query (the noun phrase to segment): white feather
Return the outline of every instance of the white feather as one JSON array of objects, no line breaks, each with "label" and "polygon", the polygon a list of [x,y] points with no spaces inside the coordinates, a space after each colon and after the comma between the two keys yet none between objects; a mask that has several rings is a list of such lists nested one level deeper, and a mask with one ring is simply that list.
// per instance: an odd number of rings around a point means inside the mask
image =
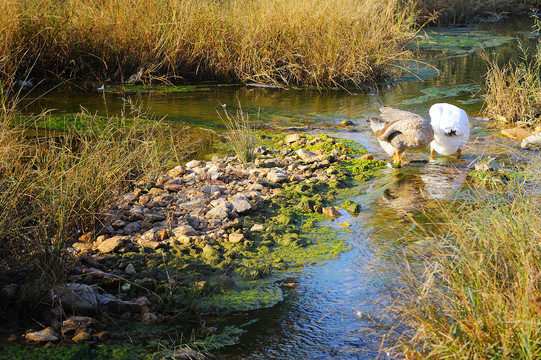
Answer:
[{"label": "white feather", "polygon": [[[434,140],[430,143],[431,148],[440,154],[447,156],[456,153],[458,149],[463,149],[469,138],[469,121],[465,111],[453,105],[445,103],[433,104],[429,111],[431,122],[434,132]],[[454,135],[449,135],[450,131],[454,131]]]}]

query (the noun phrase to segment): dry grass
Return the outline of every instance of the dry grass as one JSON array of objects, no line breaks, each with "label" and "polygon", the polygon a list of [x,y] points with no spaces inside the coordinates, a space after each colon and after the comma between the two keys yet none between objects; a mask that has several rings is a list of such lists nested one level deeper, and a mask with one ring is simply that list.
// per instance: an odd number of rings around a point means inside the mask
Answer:
[{"label": "dry grass", "polygon": [[476,200],[462,205],[459,210],[443,210],[444,222],[437,225],[439,232],[430,234],[433,242],[440,245],[422,256],[422,263],[408,263],[405,279],[405,285],[397,294],[395,309],[409,330],[402,334],[398,350],[409,359],[539,359],[541,355],[541,242],[541,198],[538,192],[541,179],[539,156],[526,170],[527,181],[515,180],[506,187],[486,192],[478,191]]},{"label": "dry grass", "polygon": [[0,108],[0,268],[11,268],[25,271],[28,291],[21,297],[22,302],[39,300],[42,293],[61,280],[70,263],[70,258],[66,251],[67,246],[85,232],[100,229],[100,221],[105,215],[101,212],[134,183],[144,177],[150,180],[166,167],[176,165],[185,154],[189,139],[184,132],[175,133],[158,121],[148,121],[141,115],[104,120],[83,112],[76,116],[87,125],[83,130],[68,126],[65,132],[49,132],[39,131],[37,135],[29,135],[29,129],[42,118],[26,118],[23,125],[12,126],[21,122],[21,117],[14,111],[11,103],[4,98]]},{"label": "dry grass", "polygon": [[7,25],[0,31],[9,34],[0,38],[0,58],[5,57],[12,60],[6,67],[17,65],[23,72],[37,59],[34,71],[63,77],[78,76],[121,80],[139,72],[146,81],[164,75],[278,84],[305,84],[319,86],[350,84],[358,84],[379,79],[386,75],[396,60],[405,58],[409,55],[403,46],[412,37],[416,16],[413,7],[398,0],[305,0],[294,2],[286,0],[241,0],[219,1],[189,0],[92,0],[88,1],[68,0],[59,3],[53,0],[10,1],[0,0],[0,23]]},{"label": "dry grass", "polygon": [[506,122],[514,122],[521,121],[533,125],[540,122],[541,108],[541,81],[539,76],[541,69],[541,47],[537,52],[534,58],[528,57],[525,49],[521,50],[524,54],[522,62],[516,63],[508,63],[502,66],[498,65],[496,60],[493,61],[487,60],[489,67],[486,77],[485,88],[487,93],[484,108],[484,113],[486,116]]},{"label": "dry grass", "polygon": [[417,0],[418,6],[424,16],[432,19],[433,22],[439,25],[443,25],[462,24],[483,18],[494,19],[498,19],[504,16],[523,14],[534,8],[538,8],[541,4],[541,0]]},{"label": "dry grass", "polygon": [[255,160],[256,155],[255,150],[257,143],[256,138],[255,127],[250,124],[249,115],[243,111],[239,101],[239,109],[234,116],[227,110],[224,105],[223,111],[223,115],[219,113],[218,114],[222,122],[226,127],[228,131],[226,137],[228,141],[227,144],[231,147],[235,154],[244,165]]}]

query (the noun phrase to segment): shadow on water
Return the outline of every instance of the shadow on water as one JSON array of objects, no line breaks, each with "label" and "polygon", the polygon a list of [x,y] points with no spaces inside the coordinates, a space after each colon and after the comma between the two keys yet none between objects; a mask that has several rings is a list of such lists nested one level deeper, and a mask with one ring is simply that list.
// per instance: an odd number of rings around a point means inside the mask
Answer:
[{"label": "shadow on water", "polygon": [[[518,146],[515,141],[499,138],[483,119],[472,117],[472,136],[462,159],[440,157],[434,162],[428,162],[427,151],[410,154],[410,166],[399,169],[386,168],[378,178],[351,189],[350,199],[362,205],[362,212],[356,216],[345,213],[341,218],[320,225],[340,228],[352,248],[338,259],[293,275],[300,286],[293,288],[284,288],[284,301],[269,309],[263,309],[224,318],[219,325],[234,325],[245,330],[237,344],[217,351],[219,356],[229,359],[376,359],[381,343],[381,334],[387,330],[374,319],[375,309],[386,306],[383,293],[384,284],[397,280],[396,265],[398,256],[407,244],[415,240],[416,222],[423,221],[423,214],[432,211],[436,200],[451,200],[460,195],[467,173],[479,157],[511,157],[509,149]],[[260,113],[260,122],[276,127],[305,126],[319,132],[337,128],[344,119],[356,123],[356,132],[338,131],[338,136],[356,141],[381,160],[387,158],[363,119],[376,113],[382,104],[403,108],[427,117],[429,107],[436,102],[456,103],[473,116],[478,115],[482,102],[481,87],[486,66],[477,49],[457,54],[423,53],[424,61],[437,70],[423,79],[385,84],[377,91],[364,92],[287,90],[242,87],[212,87],[197,92],[166,94],[137,94],[132,97],[142,102],[152,115],[176,122],[198,127],[219,128],[220,124],[216,111],[224,104],[233,109],[239,101],[249,113]],[[53,107],[59,115],[77,112],[81,105],[90,112],[104,115],[118,113],[123,105],[123,97],[115,94],[100,95],[95,89],[102,84],[93,84],[91,93],[75,91],[68,96],[59,90],[40,96],[30,93],[22,103],[26,111],[36,113]],[[530,23],[518,20],[505,24],[484,24],[479,32],[528,40]],[[497,48],[486,50],[493,56],[498,53],[502,59],[517,53],[515,40],[507,40]],[[347,229],[339,226],[344,220],[352,224]],[[382,360],[388,357],[384,354],[379,354]]]}]

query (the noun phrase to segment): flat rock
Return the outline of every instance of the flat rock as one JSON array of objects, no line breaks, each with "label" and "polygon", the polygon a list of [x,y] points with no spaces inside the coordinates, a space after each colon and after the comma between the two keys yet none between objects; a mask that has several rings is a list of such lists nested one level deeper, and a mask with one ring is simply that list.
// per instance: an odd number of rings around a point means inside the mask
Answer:
[{"label": "flat rock", "polygon": [[337,218],[341,216],[341,213],[333,207],[324,207],[322,210],[323,214],[329,217],[333,218]]},{"label": "flat rock", "polygon": [[71,337],[75,335],[77,331],[85,331],[88,329],[100,329],[104,326],[99,321],[91,317],[83,316],[71,316],[62,322],[62,326],[61,330],[62,336],[67,337]]},{"label": "flat rock", "polygon": [[126,234],[131,234],[139,232],[141,230],[141,226],[139,222],[136,222],[138,221],[127,224],[123,229],[123,233]]},{"label": "flat rock", "polygon": [[54,295],[56,299],[59,299],[63,307],[78,311],[85,312],[97,310],[98,304],[97,291],[92,287],[88,285],[76,283],[67,283],[69,284],[61,285],[54,289]]},{"label": "flat rock", "polygon": [[72,341],[77,342],[85,342],[89,341],[93,339],[92,335],[85,331],[79,331],[72,339]]},{"label": "flat rock", "polygon": [[202,165],[202,162],[198,160],[193,160],[186,163],[186,168],[188,169],[192,169],[198,167]]},{"label": "flat rock", "polygon": [[103,253],[109,253],[115,251],[119,249],[123,246],[123,240],[120,236],[115,236],[105,240],[98,245],[98,250]]},{"label": "flat rock", "polygon": [[164,184],[164,190],[166,190],[172,192],[177,192],[183,189],[184,187],[183,185],[177,182],[170,182],[172,183],[168,183]]},{"label": "flat rock", "polygon": [[299,134],[288,134],[285,138],[284,140],[285,144],[289,145],[299,141],[301,140],[301,135]]},{"label": "flat rock", "polygon": [[56,333],[52,327],[48,327],[38,332],[31,332],[25,335],[25,339],[28,341],[37,342],[54,342],[58,340],[60,336]]},{"label": "flat rock", "polygon": [[287,175],[280,171],[272,171],[267,174],[267,180],[275,183],[279,183],[284,182],[288,179],[288,175]]},{"label": "flat rock", "polygon": [[212,209],[206,213],[205,217],[211,219],[226,219],[228,216],[228,212],[221,208],[214,208]]},{"label": "flat rock", "polygon": [[248,211],[252,209],[252,204],[248,201],[244,199],[237,198],[233,200],[232,199],[231,203],[233,210],[237,212],[238,213],[242,213]]},{"label": "flat rock", "polygon": [[317,154],[313,152],[302,149],[298,149],[296,153],[299,157],[302,160],[306,162],[316,161],[317,159]]},{"label": "flat rock", "polygon": [[529,131],[523,128],[517,127],[514,128],[506,129],[501,130],[501,134],[507,137],[515,139],[522,140],[532,135],[533,134]]},{"label": "flat rock", "polygon": [[521,144],[521,148],[533,150],[534,149],[541,149],[541,133],[540,133],[529,136],[522,140]]},{"label": "flat rock", "polygon": [[254,224],[250,229],[250,231],[255,232],[262,231],[266,228],[263,225],[259,224]]},{"label": "flat rock", "polygon": [[175,228],[173,230],[174,235],[177,237],[184,235],[187,236],[193,236],[198,234],[197,232],[192,226],[188,225],[183,225]]},{"label": "flat rock", "polygon": [[189,211],[198,210],[203,208],[206,206],[206,202],[204,200],[200,199],[196,200],[191,201],[182,203],[179,206],[184,209]]},{"label": "flat rock", "polygon": [[98,296],[99,304],[107,308],[107,310],[112,311],[116,313],[121,314],[128,312],[133,313],[140,313],[141,309],[141,305],[135,302],[122,300],[110,294],[99,294]]},{"label": "flat rock", "polygon": [[228,235],[229,242],[234,243],[239,243],[244,240],[244,234],[236,233],[232,233]]}]

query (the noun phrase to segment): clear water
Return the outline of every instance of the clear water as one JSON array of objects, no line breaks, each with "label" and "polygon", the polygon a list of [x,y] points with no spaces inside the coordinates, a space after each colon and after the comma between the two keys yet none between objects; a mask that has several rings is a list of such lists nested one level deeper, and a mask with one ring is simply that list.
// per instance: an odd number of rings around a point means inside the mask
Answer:
[{"label": "clear water", "polygon": [[[407,245],[412,226],[407,217],[429,209],[433,199],[451,199],[461,188],[469,165],[478,155],[495,156],[503,154],[502,145],[517,145],[513,141],[493,137],[493,132],[478,115],[482,105],[481,85],[487,68],[479,50],[464,54],[420,52],[418,56],[423,62],[416,71],[418,79],[413,76],[364,91],[335,91],[287,90],[239,86],[211,87],[207,90],[189,93],[132,95],[130,100],[140,102],[154,116],[165,117],[167,121],[199,127],[221,128],[217,112],[223,103],[233,110],[240,104],[246,112],[259,115],[260,122],[279,127],[297,126],[311,132],[337,131],[338,136],[358,141],[378,158],[386,158],[363,119],[377,113],[381,105],[393,106],[428,116],[428,108],[435,102],[455,103],[465,109],[472,118],[473,127],[472,138],[461,161],[441,159],[439,163],[412,162],[411,166],[400,169],[388,169],[382,177],[358,186],[352,200],[362,204],[363,211],[355,218],[347,214],[338,221],[349,221],[352,226],[341,231],[352,248],[337,260],[318,266],[310,267],[295,278],[300,287],[284,290],[284,301],[274,307],[223,318],[222,325],[236,325],[246,330],[237,344],[218,351],[219,356],[229,359],[374,359],[378,356],[383,330],[376,327],[378,311],[385,307],[384,286],[398,279],[396,258]],[[125,98],[114,94],[101,95],[95,89],[102,84],[92,84],[85,90],[59,88],[45,94],[41,91],[29,92],[24,100],[25,111],[37,113],[43,109],[55,108],[57,113],[73,113],[83,107],[92,113],[113,114],[120,112]],[[528,42],[530,20],[521,19],[483,25],[476,29],[457,30],[466,34],[480,30],[488,34],[516,37]],[[517,41],[510,41],[496,48],[485,49],[489,56],[499,55],[499,61],[518,56]],[[339,125],[344,120],[352,120],[357,126],[358,132],[348,132]],[[426,160],[427,153],[416,153],[413,158]],[[337,222],[330,221],[322,226],[338,226]],[[386,360],[387,354],[381,353],[378,358]]]}]

